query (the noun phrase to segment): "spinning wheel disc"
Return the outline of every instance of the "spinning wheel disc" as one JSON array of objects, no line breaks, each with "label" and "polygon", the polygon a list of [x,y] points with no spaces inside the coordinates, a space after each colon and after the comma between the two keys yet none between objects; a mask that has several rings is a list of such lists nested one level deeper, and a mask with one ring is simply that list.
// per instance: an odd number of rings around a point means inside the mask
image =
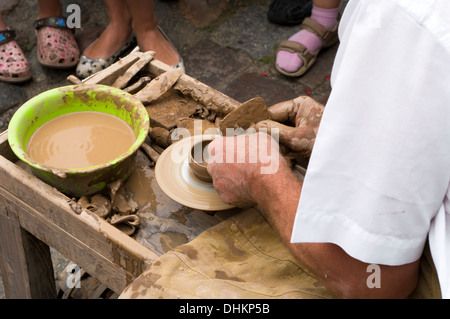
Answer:
[{"label": "spinning wheel disc", "polygon": [[158,184],[163,192],[169,197],[175,201],[185,206],[197,209],[210,211],[230,209],[234,207],[221,201],[216,190],[214,188],[212,183],[205,182],[200,180],[194,176],[189,166],[189,155],[191,148],[197,141],[201,141],[204,138],[209,138],[215,135],[197,135],[187,138],[185,138],[169,146],[160,156],[155,167],[155,176]]}]

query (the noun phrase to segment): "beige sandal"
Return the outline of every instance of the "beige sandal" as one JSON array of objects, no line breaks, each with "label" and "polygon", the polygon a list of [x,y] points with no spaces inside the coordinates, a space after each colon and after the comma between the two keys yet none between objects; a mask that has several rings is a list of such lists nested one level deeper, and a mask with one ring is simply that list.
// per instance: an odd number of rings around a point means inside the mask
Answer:
[{"label": "beige sandal", "polygon": [[296,72],[288,72],[282,69],[275,63],[276,69],[282,74],[291,77],[297,77],[302,75],[308,71],[316,61],[319,53],[322,49],[330,47],[338,42],[338,31],[339,19],[333,29],[330,29],[308,17],[304,19],[301,27],[317,35],[321,39],[323,44],[321,48],[313,52],[311,52],[303,45],[297,42],[286,40],[281,42],[276,54],[280,51],[287,51],[292,53],[296,53],[303,62],[303,65]]},{"label": "beige sandal", "polygon": [[14,39],[15,39],[15,30],[4,30],[0,32],[0,80],[3,81],[13,83],[23,82],[30,79],[32,75],[31,69],[28,61],[25,56],[23,52]]}]

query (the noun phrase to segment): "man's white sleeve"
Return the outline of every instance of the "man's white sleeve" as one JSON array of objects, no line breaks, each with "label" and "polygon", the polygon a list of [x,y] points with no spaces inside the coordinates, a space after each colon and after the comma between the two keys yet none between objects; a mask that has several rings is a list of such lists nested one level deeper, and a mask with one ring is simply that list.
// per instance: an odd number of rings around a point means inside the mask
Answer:
[{"label": "man's white sleeve", "polygon": [[341,23],[341,41],[332,76],[332,92],[326,106],[303,186],[293,230],[291,242],[328,242],[337,244],[353,257],[365,262],[392,265],[400,265],[417,260],[421,255],[432,220],[442,205],[450,179],[450,56],[448,48],[420,21],[395,1],[350,1]]}]

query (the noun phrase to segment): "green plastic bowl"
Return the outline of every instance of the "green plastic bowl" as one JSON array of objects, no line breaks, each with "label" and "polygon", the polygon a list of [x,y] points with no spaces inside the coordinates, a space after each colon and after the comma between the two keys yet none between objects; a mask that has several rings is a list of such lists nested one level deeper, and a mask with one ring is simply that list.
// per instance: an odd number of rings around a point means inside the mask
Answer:
[{"label": "green plastic bowl", "polygon": [[[22,105],[13,116],[8,126],[8,140],[11,148],[17,157],[29,165],[33,174],[43,181],[56,188],[66,195],[73,196],[91,195],[101,191],[108,184],[119,179],[127,180],[134,166],[136,153],[148,135],[149,127],[149,119],[147,111],[141,102],[130,94],[110,86],[81,84],[56,88],[39,94]],[[113,160],[103,164],[81,169],[60,169],[44,166],[30,158],[26,152],[28,142],[33,133],[43,124],[57,117],[67,114],[82,111],[97,111],[117,116],[129,124],[132,128],[136,136],[136,140],[129,150]]]}]

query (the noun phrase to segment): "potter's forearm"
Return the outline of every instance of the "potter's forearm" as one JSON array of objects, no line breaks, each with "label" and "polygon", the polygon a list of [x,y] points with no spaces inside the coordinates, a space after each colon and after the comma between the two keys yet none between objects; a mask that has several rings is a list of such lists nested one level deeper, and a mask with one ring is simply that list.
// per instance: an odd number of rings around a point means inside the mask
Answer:
[{"label": "potter's forearm", "polygon": [[268,220],[276,229],[279,232],[285,243],[289,243],[298,203],[302,187],[302,183],[290,169],[282,167],[279,172],[273,175],[269,174],[261,176],[259,180],[254,182],[252,186],[252,191],[256,200],[257,204],[261,209]]}]

